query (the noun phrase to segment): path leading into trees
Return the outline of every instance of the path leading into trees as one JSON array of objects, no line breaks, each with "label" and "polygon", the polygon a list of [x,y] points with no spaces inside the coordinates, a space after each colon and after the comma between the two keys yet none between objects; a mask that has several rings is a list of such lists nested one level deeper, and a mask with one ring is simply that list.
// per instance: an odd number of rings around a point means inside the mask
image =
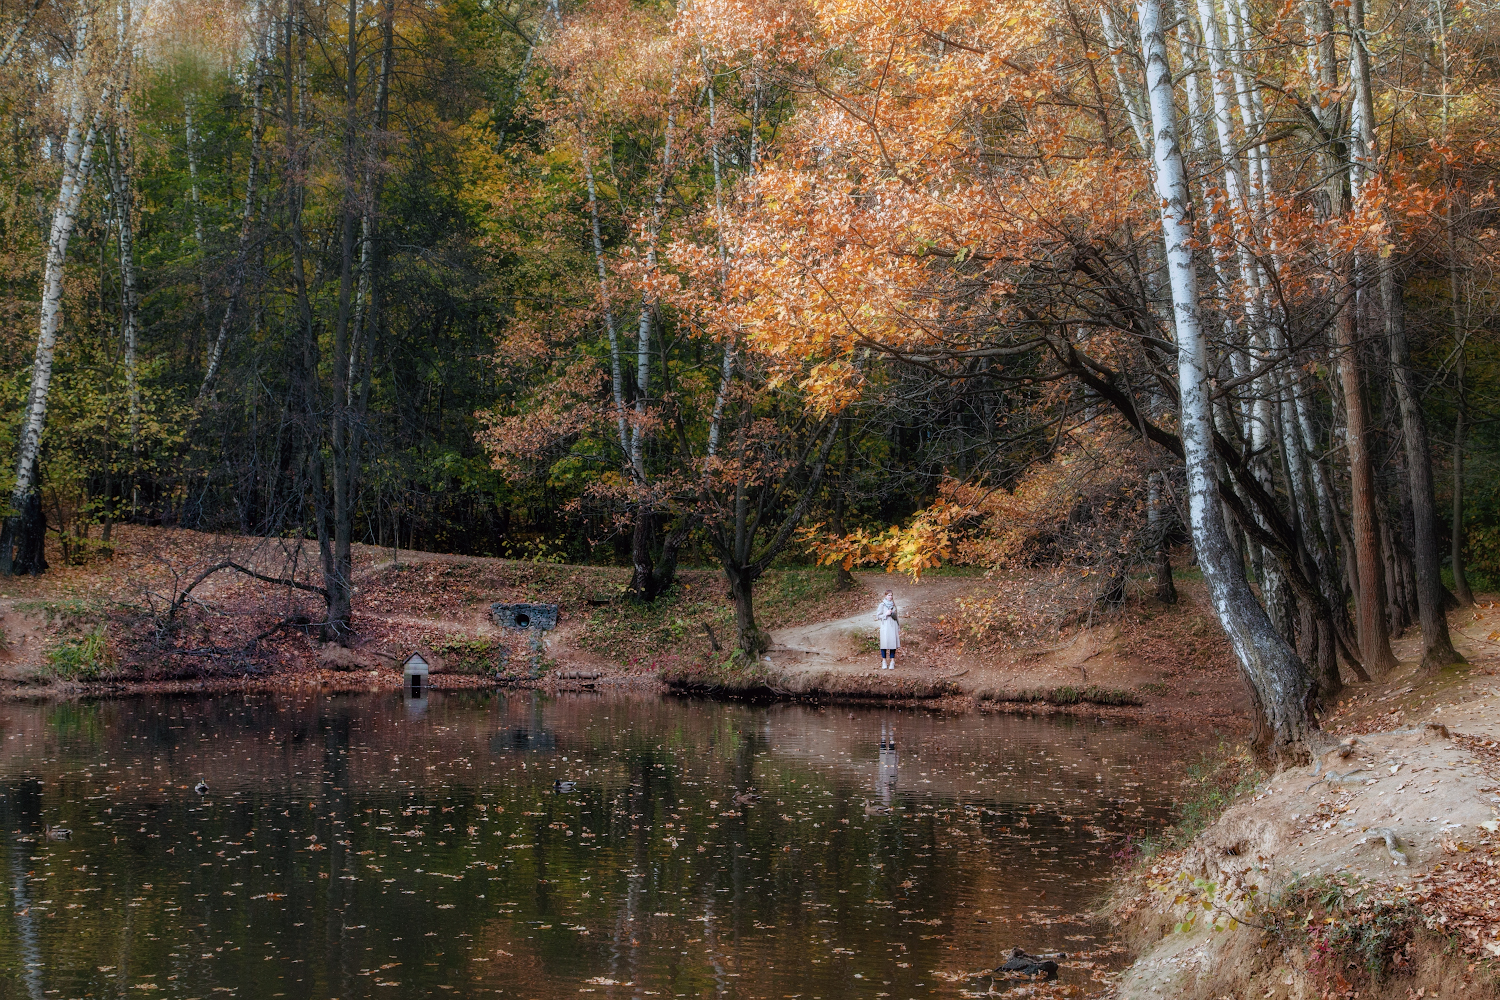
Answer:
[{"label": "path leading into trees", "polygon": [[834,670],[842,672],[860,672],[879,667],[875,610],[885,590],[891,590],[898,606],[903,634],[902,666],[924,664],[931,628],[942,615],[957,611],[957,600],[971,592],[979,581],[974,577],[932,576],[916,582],[903,575],[867,572],[854,574],[858,584],[869,592],[869,608],[856,615],[772,631],[773,646],[768,654],[775,666],[785,670]]}]

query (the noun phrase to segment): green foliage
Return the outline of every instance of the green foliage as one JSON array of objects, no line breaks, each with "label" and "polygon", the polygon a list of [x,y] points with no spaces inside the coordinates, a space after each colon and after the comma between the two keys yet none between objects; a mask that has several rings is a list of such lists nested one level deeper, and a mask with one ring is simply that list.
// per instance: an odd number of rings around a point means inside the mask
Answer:
[{"label": "green foliage", "polygon": [[1251,792],[1267,778],[1267,774],[1257,766],[1246,748],[1230,748],[1221,743],[1217,751],[1201,753],[1199,762],[1187,765],[1185,783],[1188,792],[1177,802],[1178,818],[1175,828],[1179,841],[1190,840],[1215,820],[1239,798]]},{"label": "green foliage", "polygon": [[549,540],[544,538],[522,539],[512,542],[507,540],[504,549],[505,558],[536,563],[562,564],[568,561],[567,544],[566,539]]},{"label": "green foliage", "polygon": [[1187,915],[1173,927],[1175,932],[1190,933],[1202,923],[1215,932],[1238,929],[1242,923],[1249,923],[1248,917],[1257,913],[1259,889],[1253,885],[1246,888],[1223,887],[1214,882],[1180,872],[1173,883],[1158,884],[1154,887],[1163,892],[1174,893],[1173,905],[1188,906]]},{"label": "green foliage", "polygon": [[709,647],[705,624],[713,628],[722,643],[732,642],[734,623],[733,609],[724,598],[721,588],[708,583],[701,574],[684,574],[684,581],[649,603],[620,598],[592,612],[584,626],[583,644],[589,648],[626,661],[653,657],[680,649],[685,645],[705,649]]},{"label": "green foliage", "polygon": [[[677,586],[648,604],[620,597],[592,612],[584,626],[582,641],[586,647],[628,662],[673,653],[682,654],[711,651],[706,624],[726,650],[735,644],[735,615],[721,576],[714,571],[682,571]],[[803,619],[838,593],[836,576],[830,571],[822,569],[773,569],[758,580],[754,594],[757,621],[763,629],[771,629]]]},{"label": "green foliage", "polygon": [[99,625],[93,630],[82,635],[64,638],[46,651],[47,672],[59,680],[80,681],[96,680],[113,665],[113,656],[109,648],[107,626]]},{"label": "green foliage", "polygon": [[80,598],[61,597],[53,599],[17,601],[14,605],[15,610],[23,614],[43,615],[49,623],[75,628],[83,623],[94,624],[102,615],[105,609],[96,601]]},{"label": "green foliage", "polygon": [[1128,691],[1102,688],[1096,685],[1090,685],[1082,688],[1067,686],[1057,688],[1048,693],[1046,700],[1054,704],[1065,705],[1087,703],[1102,705],[1133,706],[1142,704],[1140,698]]},{"label": "green foliage", "polygon": [[1467,556],[1470,563],[1466,566],[1471,586],[1478,588],[1493,587],[1500,578],[1500,524],[1468,528],[1467,533]]}]

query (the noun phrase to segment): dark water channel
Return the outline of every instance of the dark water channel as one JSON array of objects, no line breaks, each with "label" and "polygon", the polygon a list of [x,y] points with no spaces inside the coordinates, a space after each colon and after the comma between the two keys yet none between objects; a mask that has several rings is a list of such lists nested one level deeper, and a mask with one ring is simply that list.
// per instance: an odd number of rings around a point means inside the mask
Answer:
[{"label": "dark water channel", "polygon": [[[1011,945],[1075,953],[1063,977],[1080,985],[1120,960],[1105,931],[1082,914],[1100,895],[1124,833],[1163,825],[1178,778],[1176,735],[1140,726],[1076,720],[657,700],[434,693],[423,708],[390,696],[167,698],[0,706],[0,822],[6,907],[0,918],[0,997],[312,998],[490,996],[518,999],[922,1000],[989,989],[969,974],[996,964]],[[736,791],[755,788],[761,800],[737,805]],[[71,829],[70,840],[49,839],[47,826]],[[554,791],[556,779],[578,782],[571,792]]]}]

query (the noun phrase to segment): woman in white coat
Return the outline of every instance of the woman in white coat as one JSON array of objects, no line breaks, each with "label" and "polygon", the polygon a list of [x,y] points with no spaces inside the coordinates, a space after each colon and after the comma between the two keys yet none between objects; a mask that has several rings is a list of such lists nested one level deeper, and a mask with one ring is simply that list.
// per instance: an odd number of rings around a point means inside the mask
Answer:
[{"label": "woman in white coat", "polygon": [[900,631],[898,611],[891,591],[887,591],[876,612],[875,618],[879,625],[879,642],[881,657],[881,669],[895,669],[896,652],[900,645]]}]

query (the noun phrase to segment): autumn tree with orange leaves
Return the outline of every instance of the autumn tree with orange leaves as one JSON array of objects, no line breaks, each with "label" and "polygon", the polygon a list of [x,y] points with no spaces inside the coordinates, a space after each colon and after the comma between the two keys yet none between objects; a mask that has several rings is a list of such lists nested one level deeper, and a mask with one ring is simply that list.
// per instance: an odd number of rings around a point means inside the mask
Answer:
[{"label": "autumn tree with orange leaves", "polygon": [[[722,228],[731,259],[725,297],[732,324],[772,360],[809,366],[803,389],[831,413],[861,384],[872,358],[1009,395],[1031,395],[1065,428],[1106,407],[1172,464],[1151,477],[1192,531],[1194,549],[1259,711],[1259,746],[1274,760],[1299,760],[1318,739],[1317,709],[1343,685],[1339,660],[1358,677],[1390,669],[1390,633],[1420,618],[1429,670],[1455,660],[1444,619],[1432,453],[1401,305],[1424,243],[1447,230],[1442,199],[1420,175],[1442,170],[1431,144],[1406,135],[1371,50],[1382,43],[1399,49],[1431,24],[1381,16],[1386,38],[1371,38],[1366,5],[1257,9],[1242,0],[1207,1],[1178,9],[963,2],[914,4],[808,3],[788,84],[803,97],[770,165],[748,181],[732,224]],[[942,553],[948,534],[930,530],[941,506],[878,544],[856,535],[847,550],[918,567]],[[766,17],[745,4],[696,4],[752,38]],[[1376,432],[1376,407],[1394,433]]]}]

